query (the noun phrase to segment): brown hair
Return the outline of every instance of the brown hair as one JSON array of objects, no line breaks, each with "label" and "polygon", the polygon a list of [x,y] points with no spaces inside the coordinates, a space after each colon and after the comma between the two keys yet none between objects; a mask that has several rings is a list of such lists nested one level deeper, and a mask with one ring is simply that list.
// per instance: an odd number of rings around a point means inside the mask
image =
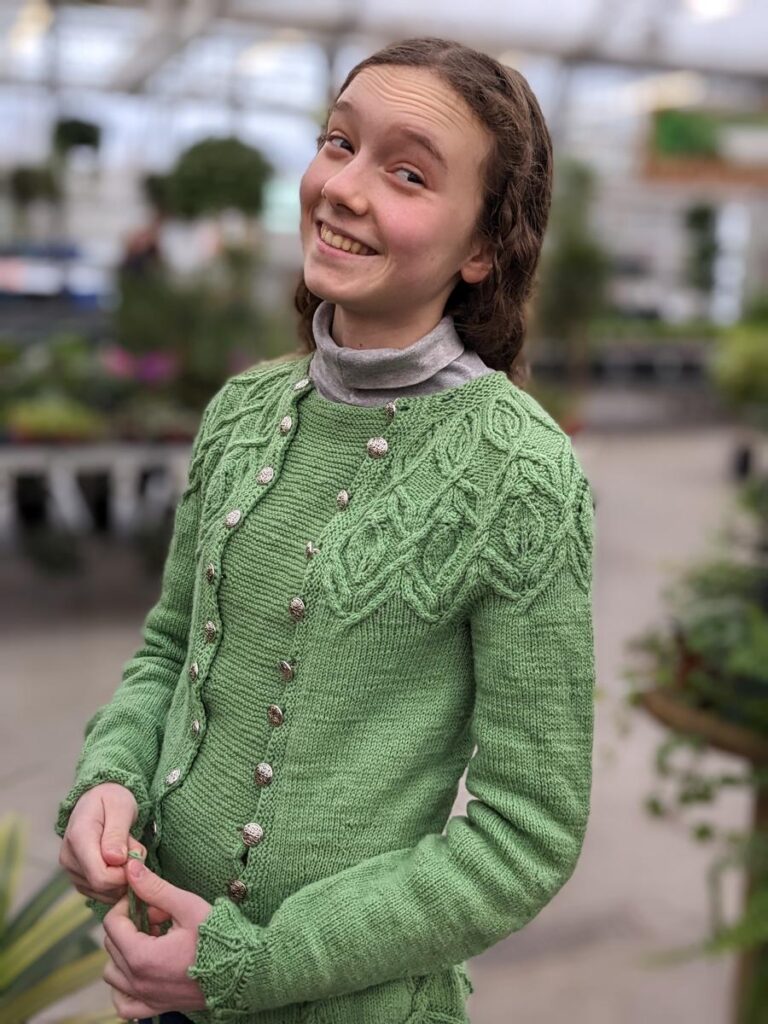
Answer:
[{"label": "brown hair", "polygon": [[[472,349],[492,368],[503,370],[513,381],[522,382],[527,368],[518,357],[523,347],[527,310],[549,213],[552,187],[552,143],[539,105],[524,76],[487,55],[455,41],[425,36],[394,42],[361,61],[350,71],[336,96],[337,100],[354,78],[366,68],[382,65],[397,65],[428,68],[440,76],[465,102],[494,138],[484,169],[484,199],[477,227],[480,238],[492,243],[493,266],[485,280],[473,286],[459,280],[448,299],[443,313],[453,315],[457,332],[467,348]],[[311,322],[321,299],[308,290],[302,275],[293,301],[300,318],[299,335],[309,352],[315,348]],[[322,129],[324,135],[331,110]]]}]

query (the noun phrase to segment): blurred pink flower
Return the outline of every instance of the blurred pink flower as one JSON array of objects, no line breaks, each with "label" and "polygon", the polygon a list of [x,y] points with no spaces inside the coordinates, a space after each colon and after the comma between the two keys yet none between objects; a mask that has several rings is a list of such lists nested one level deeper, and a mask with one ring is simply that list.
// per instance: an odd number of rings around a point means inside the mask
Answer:
[{"label": "blurred pink flower", "polygon": [[173,353],[157,350],[138,356],[131,353],[120,346],[115,345],[103,350],[101,354],[101,363],[108,374],[119,379],[139,381],[143,383],[156,384],[164,383],[175,378],[178,370],[178,359]]}]

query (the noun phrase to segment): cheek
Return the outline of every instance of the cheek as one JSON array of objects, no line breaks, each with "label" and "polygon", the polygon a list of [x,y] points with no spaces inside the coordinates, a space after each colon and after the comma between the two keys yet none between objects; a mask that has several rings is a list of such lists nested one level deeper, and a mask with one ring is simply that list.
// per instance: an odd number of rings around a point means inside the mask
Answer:
[{"label": "cheek", "polygon": [[316,158],[310,164],[301,179],[299,190],[299,197],[302,214],[306,214],[312,206],[317,204],[323,184],[322,173]]}]

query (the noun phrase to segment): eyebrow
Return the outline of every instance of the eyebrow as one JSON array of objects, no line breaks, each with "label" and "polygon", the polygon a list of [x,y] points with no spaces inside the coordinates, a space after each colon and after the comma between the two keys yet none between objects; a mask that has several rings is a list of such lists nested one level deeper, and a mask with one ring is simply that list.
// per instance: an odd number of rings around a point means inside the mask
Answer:
[{"label": "eyebrow", "polygon": [[[447,161],[442,152],[431,138],[417,129],[404,125],[393,128],[393,134],[398,134],[407,138],[424,149],[447,171],[448,167]],[[335,103],[330,112],[329,117],[336,112],[358,114],[357,108],[349,101],[342,98]]]}]

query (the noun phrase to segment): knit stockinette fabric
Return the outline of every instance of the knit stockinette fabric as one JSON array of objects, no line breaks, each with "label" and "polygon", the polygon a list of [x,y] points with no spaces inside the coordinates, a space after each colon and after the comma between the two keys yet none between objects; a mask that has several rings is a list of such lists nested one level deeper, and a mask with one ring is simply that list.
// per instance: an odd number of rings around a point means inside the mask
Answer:
[{"label": "knit stockinette fabric", "polygon": [[[245,1021],[267,1024],[450,1024],[467,1020],[465,1001],[472,988],[465,962],[528,923],[571,876],[580,854],[590,806],[594,671],[591,600],[593,497],[568,437],[534,399],[497,371],[430,395],[398,399],[393,406],[348,406],[321,398],[309,378],[311,356],[257,365],[229,380],[206,408],[193,448],[187,487],[180,500],[158,601],[145,618],[142,641],[112,701],[89,720],[74,786],[60,807],[56,830],[62,835],[74,804],[88,788],[106,779],[126,785],[136,796],[140,813],[133,833],[148,845],[148,864],[171,882],[206,897],[214,906],[200,928],[193,975],[204,990],[208,1011],[188,1013],[194,1022]],[[470,800],[465,814],[449,817],[464,768]],[[108,907],[90,904],[102,918]]]}]

